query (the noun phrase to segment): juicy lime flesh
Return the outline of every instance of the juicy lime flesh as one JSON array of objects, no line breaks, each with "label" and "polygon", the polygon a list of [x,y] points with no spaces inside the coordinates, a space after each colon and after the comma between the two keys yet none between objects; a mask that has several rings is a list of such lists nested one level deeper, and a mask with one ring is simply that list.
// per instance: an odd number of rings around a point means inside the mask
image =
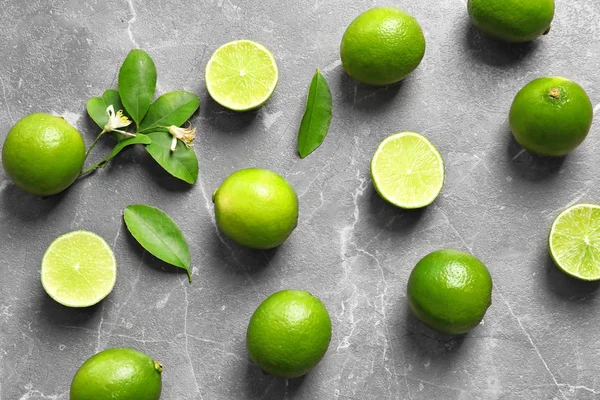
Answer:
[{"label": "juicy lime flesh", "polygon": [[345,32],[341,43],[340,52],[343,66],[347,73],[355,79],[364,83],[377,86],[393,84],[403,79],[413,71],[420,64],[425,52],[425,39],[419,23],[411,16],[402,10],[392,7],[376,7],[365,12],[356,18],[349,26]]},{"label": "juicy lime flesh", "polygon": [[404,208],[418,208],[426,206],[432,203],[440,193],[444,180],[444,171],[443,160],[437,149],[424,136],[410,132],[403,132],[389,137],[381,143],[372,160],[371,167],[371,172],[375,188],[382,197],[394,205]]},{"label": "juicy lime flesh", "polygon": [[251,359],[264,371],[276,376],[292,378],[304,375],[317,365],[326,353],[331,337],[331,323],[329,315],[323,303],[308,292],[295,290],[283,290],[268,297],[257,309],[251,318],[247,332],[247,346]]},{"label": "juicy lime flesh", "polygon": [[94,305],[107,296],[113,289],[116,279],[116,261],[113,253],[108,244],[99,236],[93,233],[85,231],[76,231],[61,236],[54,241],[47,250],[42,260],[41,275],[42,284],[47,293],[56,301],[66,306],[75,307],[84,307]]},{"label": "juicy lime flesh", "polygon": [[83,165],[85,157],[85,145],[80,133],[62,118],[42,113],[35,113],[26,116],[17,122],[9,132],[4,143],[2,151],[2,161],[4,169],[15,184],[26,191],[39,196],[48,196],[61,192],[72,184],[79,174]]},{"label": "juicy lime flesh", "polygon": [[566,273],[574,277],[584,280],[600,280],[600,205],[582,204],[572,207],[562,212],[554,222],[550,234],[549,241],[550,253],[558,267]]},{"label": "juicy lime flesh", "polygon": [[542,77],[534,80],[523,87],[517,94],[512,104],[509,115],[509,121],[513,135],[518,143],[528,150],[541,155],[552,156],[560,156],[565,155],[572,151],[582,143],[590,130],[593,118],[593,106],[584,89],[576,83],[566,78],[560,77]]},{"label": "juicy lime flesh", "polygon": [[71,384],[70,395],[70,400],[159,400],[162,388],[161,376],[162,366],[146,354],[130,348],[113,348],[101,352],[93,356],[82,365],[75,375]]},{"label": "juicy lime flesh", "polygon": [[226,235],[238,243],[251,248],[260,249],[268,249],[276,247],[283,243],[291,234],[297,225],[298,219],[298,198],[292,186],[282,177],[274,172],[264,169],[251,168],[238,171],[232,174],[222,183],[213,196],[217,225]]},{"label": "juicy lime flesh", "polygon": [[468,0],[468,12],[472,22],[479,29],[489,35],[508,42],[520,42],[531,41],[548,32],[554,15],[555,7],[554,0]]},{"label": "juicy lime flesh", "polygon": [[247,40],[242,40],[228,43],[217,49],[211,58],[207,66],[205,79],[209,93],[214,100],[225,107],[239,111],[249,110],[260,106],[270,98],[278,82],[278,69],[274,57],[263,45]]},{"label": "juicy lime flesh", "polygon": [[464,334],[479,324],[491,303],[492,281],[490,274],[484,264],[472,255],[456,250],[439,250],[426,256],[417,263],[410,275],[407,290],[410,307],[416,316],[429,327],[440,332],[453,335]]}]

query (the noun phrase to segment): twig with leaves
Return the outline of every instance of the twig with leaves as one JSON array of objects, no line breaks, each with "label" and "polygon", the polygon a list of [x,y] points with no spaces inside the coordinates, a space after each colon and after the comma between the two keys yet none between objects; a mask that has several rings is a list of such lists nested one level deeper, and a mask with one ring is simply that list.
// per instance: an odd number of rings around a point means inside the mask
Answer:
[{"label": "twig with leaves", "polygon": [[82,175],[104,167],[126,147],[135,144],[142,144],[155,161],[173,176],[191,184],[196,182],[198,174],[198,163],[195,152],[192,148],[196,133],[189,120],[200,106],[200,100],[195,94],[182,90],[166,93],[152,101],[156,88],[157,75],[154,63],[150,56],[142,50],[137,49],[131,51],[120,68],[118,80],[118,91],[109,89],[100,97],[92,97],[87,104],[88,114],[102,130],[86,153],[86,159],[101,138],[110,133],[116,141],[115,145],[108,155],[81,171]]}]

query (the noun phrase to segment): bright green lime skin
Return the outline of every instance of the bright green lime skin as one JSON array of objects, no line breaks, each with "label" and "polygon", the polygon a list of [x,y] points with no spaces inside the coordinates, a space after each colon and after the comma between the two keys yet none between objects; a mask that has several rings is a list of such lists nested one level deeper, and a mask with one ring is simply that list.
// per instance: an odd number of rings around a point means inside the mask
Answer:
[{"label": "bright green lime skin", "polygon": [[240,244],[255,249],[270,249],[281,245],[291,234],[298,222],[298,198],[292,186],[282,177],[274,172],[264,169],[250,168],[236,171],[228,177],[214,193],[213,197],[217,226],[229,237]]},{"label": "bright green lime skin", "polygon": [[423,323],[433,329],[449,335],[459,335],[467,332],[479,324],[491,303],[492,281],[490,274],[484,264],[472,255],[456,250],[440,250],[429,254],[419,261],[413,270],[409,278],[407,291],[410,308]]},{"label": "bright green lime skin", "polygon": [[418,67],[425,53],[425,39],[419,23],[411,16],[402,10],[392,7],[378,7],[369,10],[357,17],[349,26],[345,32],[341,44],[341,58],[343,66],[347,73],[355,79],[366,84],[378,86],[389,85],[400,81]]},{"label": "bright green lime skin", "polygon": [[277,376],[287,378],[295,378],[306,374],[319,363],[325,354],[330,342],[332,329],[329,314],[321,301],[306,291],[292,290],[283,290],[271,295],[260,305],[252,316],[247,331],[247,347],[252,361],[260,367],[264,372]]},{"label": "bright green lime skin", "polygon": [[468,12],[472,22],[477,28],[488,35],[507,42],[525,42],[533,40],[549,32],[555,9],[554,0],[468,0]]},{"label": "bright green lime skin", "polygon": [[[518,92],[512,104],[509,115],[509,121],[513,135],[517,142],[526,149],[534,153],[545,156],[563,156],[574,150],[583,142],[591,128],[593,117],[593,106],[584,89],[576,83],[568,79],[560,77],[544,77],[536,79],[525,86]],[[558,92],[551,93],[552,89],[558,89]]]},{"label": "bright green lime skin", "polygon": [[17,122],[9,132],[5,140],[2,152],[2,158],[3,166],[7,174],[17,186],[30,193],[40,196],[48,196],[61,192],[72,184],[79,175],[85,159],[85,145],[80,133],[62,118],[42,113],[35,113],[26,116]]},{"label": "bright green lime skin", "polygon": [[162,388],[161,376],[162,366],[144,353],[128,348],[112,348],[101,352],[91,357],[79,368],[72,381],[70,391],[70,400],[159,400]]}]

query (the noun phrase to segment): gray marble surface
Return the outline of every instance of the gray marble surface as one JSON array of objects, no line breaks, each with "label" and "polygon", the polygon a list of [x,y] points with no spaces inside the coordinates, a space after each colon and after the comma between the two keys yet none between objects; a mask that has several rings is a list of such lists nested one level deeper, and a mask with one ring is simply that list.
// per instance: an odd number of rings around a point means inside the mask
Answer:
[{"label": "gray marble surface", "polygon": [[[510,46],[484,38],[470,26],[464,0],[413,1],[287,0],[116,1],[34,0],[25,2],[0,0],[0,138],[2,142],[13,123],[30,112],[43,111],[62,115],[82,132],[88,145],[98,132],[85,113],[86,100],[116,85],[116,70],[130,49],[141,46],[154,58],[158,69],[158,92],[185,89],[199,94],[202,110],[192,119],[199,132],[195,148],[200,161],[200,179],[193,187],[168,177],[141,148],[128,151],[108,168],[79,182],[61,195],[41,200],[19,190],[0,171],[0,399],[5,400],[67,399],[70,380],[81,363],[96,352],[109,347],[128,346],[146,352],[165,364],[163,399],[445,399],[600,399],[600,301],[597,285],[577,282],[560,274],[548,257],[546,239],[553,218],[569,204],[599,201],[598,159],[600,120],[582,147],[564,159],[547,160],[524,153],[512,140],[507,123],[508,109],[515,93],[528,81],[543,75],[563,75],[580,83],[588,92],[597,112],[600,106],[600,3],[595,0],[557,0],[557,11],[551,34],[533,43]],[[328,353],[319,366],[303,379],[285,381],[264,375],[247,360],[245,330],[251,313],[266,296],[283,288],[308,289],[324,301],[333,319],[333,336]],[[426,254],[439,248],[456,248],[472,252],[486,263],[494,279],[493,303],[481,325],[465,336],[456,339],[431,332],[408,313],[405,284],[413,265]],[[300,197],[300,223],[290,239],[276,251],[257,252],[244,249],[223,238],[216,230],[210,196],[227,175],[244,167],[266,167],[286,176]],[[372,88],[355,83],[344,73],[339,60],[339,42],[347,24],[363,10],[386,3],[405,8],[421,22],[427,41],[426,57],[413,75],[394,87]],[[97,232],[114,247],[120,273],[113,293],[98,306],[83,310],[62,308],[45,294],[39,280],[40,259],[49,243],[59,234],[80,228]],[[404,212],[385,203],[375,193],[369,175],[369,161],[379,142],[391,133],[410,129],[429,136],[446,160],[447,180],[441,197],[422,212]],[[234,114],[215,104],[206,93],[202,71],[213,50],[223,43],[242,37],[259,41],[272,50],[280,66],[280,83],[273,98],[257,112]],[[170,268],[143,251],[124,229],[121,210],[131,203],[145,203],[161,207],[181,225],[192,250],[194,283],[189,284],[183,271]],[[295,154],[296,136],[309,82],[316,67],[321,67],[332,88],[335,109],[331,130],[322,147],[304,161]],[[95,153],[108,152],[108,140]]]}]

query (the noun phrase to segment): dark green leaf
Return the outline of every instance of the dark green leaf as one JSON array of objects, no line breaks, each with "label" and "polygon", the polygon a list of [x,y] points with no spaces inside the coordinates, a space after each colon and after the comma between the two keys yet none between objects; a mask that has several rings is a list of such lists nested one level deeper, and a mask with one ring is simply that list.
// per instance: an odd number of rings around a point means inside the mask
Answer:
[{"label": "dark green leaf", "polygon": [[139,127],[140,131],[152,129],[161,126],[167,126],[174,125],[178,127],[184,124],[200,106],[200,101],[195,94],[183,90],[166,93],[153,102]]},{"label": "dark green leaf", "polygon": [[196,182],[198,174],[198,161],[193,147],[187,147],[179,140],[175,152],[170,151],[172,136],[167,132],[149,132],[147,136],[151,139],[152,143],[146,146],[148,153],[168,172],[175,177],[191,184]]},{"label": "dark green leaf", "polygon": [[139,204],[127,206],[124,212],[124,218],[127,228],[132,235],[140,244],[145,249],[154,256],[167,263],[183,269],[187,272],[189,281],[192,282],[192,277],[190,268],[191,264],[191,258],[188,245],[183,234],[175,222],[165,213],[160,209],[147,205]]},{"label": "dark green leaf", "polygon": [[86,107],[88,114],[97,125],[103,130],[108,121],[108,116],[106,110],[107,106],[105,104],[104,100],[100,97],[93,97],[88,100]]},{"label": "dark green leaf", "polygon": [[309,91],[306,109],[300,127],[298,137],[298,150],[301,158],[305,158],[320,146],[328,132],[332,116],[332,99],[329,87],[325,78],[318,68],[312,80]]},{"label": "dark green leaf", "polygon": [[124,107],[138,127],[144,117],[150,105],[155,91],[157,78],[155,65],[150,56],[142,50],[136,49],[129,53],[119,71],[118,83],[120,96]]},{"label": "dark green leaf", "polygon": [[[138,133],[135,137],[127,137],[116,144],[107,158],[106,161],[107,163],[109,161],[117,155],[118,155],[121,150],[130,145],[138,144],[142,144],[147,145],[152,143],[152,140],[147,136],[143,134]],[[126,136],[120,135],[124,137]]]}]

